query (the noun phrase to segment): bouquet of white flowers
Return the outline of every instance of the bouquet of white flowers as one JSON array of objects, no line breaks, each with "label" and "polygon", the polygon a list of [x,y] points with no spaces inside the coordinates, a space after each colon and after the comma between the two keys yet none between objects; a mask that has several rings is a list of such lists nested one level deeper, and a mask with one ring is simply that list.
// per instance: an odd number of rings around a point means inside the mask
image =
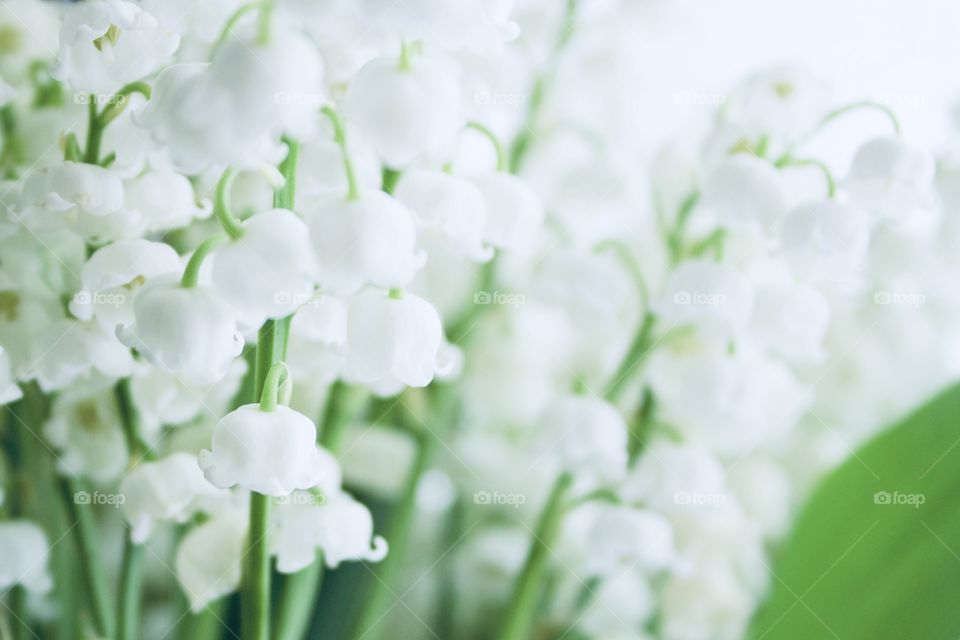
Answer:
[{"label": "bouquet of white flowers", "polygon": [[[959,373],[960,309],[949,287],[960,266],[948,249],[960,239],[954,171],[905,137],[893,111],[873,101],[834,105],[825,85],[794,67],[755,73],[723,98],[707,128],[665,144],[646,166],[635,105],[630,28],[649,16],[629,2],[490,1],[98,0],[58,4],[35,0],[5,0],[0,7],[0,393],[4,450],[0,559],[4,637],[252,639],[351,638],[554,638],[728,640],[743,638],[772,581],[771,558],[814,482],[865,438]],[[885,128],[862,140],[843,173],[813,151],[817,139],[868,111],[882,115]]]}]

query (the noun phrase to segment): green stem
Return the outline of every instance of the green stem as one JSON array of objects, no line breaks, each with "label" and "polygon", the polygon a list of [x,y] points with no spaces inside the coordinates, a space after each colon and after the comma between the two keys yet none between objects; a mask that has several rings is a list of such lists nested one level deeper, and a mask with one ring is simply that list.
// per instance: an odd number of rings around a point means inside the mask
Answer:
[{"label": "green stem", "polygon": [[223,173],[217,184],[215,192],[213,212],[216,217],[227,234],[232,239],[237,239],[243,236],[244,230],[238,219],[232,214],[230,204],[230,191],[237,174],[235,169],[228,167]]},{"label": "green stem", "polygon": [[551,547],[559,532],[566,506],[565,502],[573,480],[572,475],[564,473],[556,481],[542,513],[531,541],[531,546],[522,569],[514,585],[502,629],[497,636],[498,640],[527,640],[535,636],[531,632],[539,607],[539,598],[543,585],[543,575],[549,562]]},{"label": "green stem", "polygon": [[271,21],[273,8],[273,4],[272,0],[263,0],[259,16],[257,40],[259,44],[264,46],[269,45],[271,33]]},{"label": "green stem", "polygon": [[288,372],[287,368],[282,361],[274,363],[269,370],[266,377],[260,400],[260,410],[264,412],[270,412],[275,410],[280,402],[281,390],[281,386],[289,380]]},{"label": "green stem", "polygon": [[216,236],[207,239],[196,249],[188,262],[181,280],[181,287],[188,288],[196,287],[198,283],[200,269],[205,258],[216,248],[225,242],[226,238],[220,236]]},{"label": "green stem", "polygon": [[129,377],[119,380],[115,388],[115,396],[120,414],[122,426],[129,451],[132,458],[142,457],[151,461],[155,456],[150,447],[144,440],[139,428],[139,419],[135,405],[133,401]]},{"label": "green stem", "polygon": [[74,523],[76,548],[81,572],[80,578],[89,599],[94,630],[99,637],[109,638],[113,636],[112,622],[106,578],[99,558],[98,537],[92,512],[92,504],[78,504],[76,497],[80,490],[80,485],[72,478],[60,477],[59,482],[61,498],[67,509],[70,518]]},{"label": "green stem", "polygon": [[281,208],[290,210],[294,210],[296,183],[296,170],[299,154],[299,143],[288,137],[284,136],[283,141],[286,145],[288,149],[287,155],[281,163],[278,168],[281,174],[284,178],[284,183],[282,187],[274,192],[273,205],[277,208]]},{"label": "green stem", "polygon": [[618,401],[631,378],[635,368],[645,359],[651,349],[655,317],[648,311],[641,322],[641,326],[621,363],[608,386],[603,397],[609,402],[614,403]]},{"label": "green stem", "polygon": [[[270,592],[271,572],[268,535],[270,498],[251,491],[250,500],[248,547],[242,573],[241,606],[241,627],[243,640],[266,640],[270,639]],[[292,315],[276,320],[267,320],[259,330],[254,366],[253,398],[262,399],[269,374],[275,365],[286,359]],[[295,194],[295,174],[298,156],[298,144],[285,138],[289,151],[279,168],[285,179],[284,187],[274,193],[274,206],[292,208]]]},{"label": "green stem", "polygon": [[381,190],[388,194],[392,195],[397,182],[401,174],[400,170],[393,169],[385,166],[382,171],[382,179]]},{"label": "green stem", "polygon": [[556,39],[551,57],[543,73],[537,77],[532,88],[525,119],[511,147],[509,162],[509,169],[511,173],[518,173],[527,154],[535,134],[535,130],[545,96],[556,75],[559,55],[566,46],[572,36],[576,20],[576,15],[578,0],[567,0],[564,17],[561,27]]},{"label": "green stem", "polygon": [[117,640],[135,640],[140,637],[139,632],[139,615],[141,603],[141,589],[144,554],[143,546],[135,543],[127,536],[125,542],[121,570],[119,604],[117,615]]},{"label": "green stem", "polygon": [[[320,590],[324,574],[323,559],[317,558],[309,567],[285,578],[282,594],[277,613],[276,632],[276,640],[301,640],[306,634],[314,608],[313,604]],[[319,440],[321,445],[336,456],[339,452],[342,444],[342,435],[351,418],[357,414],[361,404],[366,402],[368,394],[364,389],[351,386],[338,380],[330,388],[322,420]]]},{"label": "green stem", "polygon": [[224,26],[212,47],[210,53],[210,58],[212,58],[225,41],[241,19],[250,12],[261,10],[264,4],[264,0],[257,0],[243,5],[242,5],[231,14],[224,24]]},{"label": "green stem", "polygon": [[347,200],[355,200],[359,199],[360,193],[353,166],[347,147],[346,134],[345,127],[341,118],[335,110],[329,106],[324,106],[321,111],[330,120],[334,130],[334,138],[341,150],[344,169],[348,185]]},{"label": "green stem", "polygon": [[670,256],[671,265],[675,265],[679,263],[683,256],[683,252],[684,238],[688,221],[694,209],[700,198],[700,192],[694,191],[689,194],[682,202],[678,211],[675,222],[667,238],[667,243]]},{"label": "green stem", "polygon": [[386,537],[390,544],[390,552],[374,572],[375,577],[365,599],[354,635],[355,640],[376,640],[383,635],[384,629],[381,624],[389,607],[389,598],[393,594],[396,580],[404,558],[411,532],[415,507],[416,491],[432,457],[433,442],[428,434],[417,433],[417,452],[399,501],[392,516],[388,533]]},{"label": "green stem", "polygon": [[640,407],[635,420],[630,426],[629,432],[628,453],[629,466],[633,465],[639,457],[643,450],[653,421],[653,415],[656,403],[654,394],[649,387],[644,387],[643,394]]},{"label": "green stem", "polygon": [[496,165],[497,171],[508,171],[508,161],[502,145],[493,131],[481,123],[474,121],[467,122],[467,127],[476,130],[486,137],[490,141],[494,148],[496,155]]},{"label": "green stem", "polygon": [[850,112],[863,109],[876,109],[883,113],[889,120],[897,136],[901,135],[901,127],[898,119],[892,109],[880,103],[871,101],[860,101],[839,107],[829,112],[811,129],[800,137],[784,151],[784,153],[774,162],[778,165],[793,155],[793,151],[813,138],[827,125],[835,119]]},{"label": "green stem", "polygon": [[810,158],[802,158],[796,159],[788,157],[782,157],[775,163],[778,168],[801,167],[813,167],[819,170],[822,174],[826,182],[828,198],[833,199],[836,193],[836,183],[832,173],[827,165],[823,162],[819,160]]},{"label": "green stem", "polygon": [[83,162],[90,164],[100,164],[100,150],[103,135],[107,126],[124,111],[128,102],[127,98],[134,93],[140,93],[149,100],[151,93],[150,86],[143,82],[135,82],[124,86],[112,97],[109,104],[98,114],[97,109],[97,103],[96,94],[91,94],[89,98],[88,113],[88,131]]}]

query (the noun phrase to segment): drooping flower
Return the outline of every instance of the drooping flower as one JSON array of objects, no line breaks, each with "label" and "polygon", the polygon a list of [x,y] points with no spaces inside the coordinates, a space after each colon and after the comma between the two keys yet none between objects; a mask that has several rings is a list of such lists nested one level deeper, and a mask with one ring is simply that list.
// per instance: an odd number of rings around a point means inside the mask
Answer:
[{"label": "drooping flower", "polygon": [[324,562],[328,568],[336,568],[343,561],[357,561],[378,562],[387,555],[387,542],[382,537],[373,535],[373,519],[368,509],[347,494],[338,490],[323,494],[322,500],[297,500],[297,493],[276,508],[277,533],[273,540],[273,552],[277,557],[277,569],[282,573],[295,573],[309,566],[314,560],[318,551],[322,552]]},{"label": "drooping flower", "polygon": [[[411,60],[399,61],[395,58],[380,58],[372,60],[363,67],[351,83],[344,101],[344,113],[348,122],[355,127],[360,135],[374,147],[386,165],[398,169],[403,168],[422,155],[438,153],[451,143],[456,133],[462,129],[464,122],[457,68],[448,62],[412,56]],[[389,103],[390,109],[382,108]]]},{"label": "drooping flower", "polygon": [[114,93],[126,84],[146,77],[168,61],[179,45],[179,36],[161,27],[156,18],[141,8],[139,4],[125,0],[95,0],[88,2],[64,6],[64,20],[60,36],[60,49],[56,63],[50,73],[57,79],[70,85],[74,90],[109,95]]},{"label": "drooping flower", "polygon": [[219,420],[214,430],[211,449],[201,451],[199,461],[207,480],[217,487],[228,488],[238,485],[245,489],[272,496],[285,496],[297,489],[307,489],[318,486],[340,486],[340,467],[329,453],[316,445],[317,434],[315,425],[309,418],[285,406],[279,406],[271,411],[263,411],[259,405],[250,404],[239,407]]},{"label": "drooping flower", "polygon": [[416,249],[416,231],[412,214],[394,198],[382,192],[364,192],[356,200],[339,197],[326,201],[307,213],[306,220],[315,252],[320,264],[320,283],[324,290],[337,294],[348,295],[354,293],[366,284],[387,288],[399,288],[408,285],[425,260],[425,255]]},{"label": "drooping flower", "polygon": [[865,210],[875,219],[898,222],[930,210],[935,206],[933,187],[935,164],[932,155],[898,137],[875,138],[863,144],[857,151],[852,161],[849,174],[843,185],[853,204]]},{"label": "drooping flower", "polygon": [[205,479],[193,455],[186,453],[175,453],[154,462],[143,462],[127,474],[120,483],[120,491],[124,498],[123,505],[124,515],[131,527],[130,536],[135,543],[142,544],[151,536],[157,523],[163,521],[184,522],[202,505],[204,499],[214,499],[223,493]]},{"label": "drooping flower", "polygon": [[211,289],[205,286],[185,287],[175,279],[159,278],[141,287],[133,299],[133,322],[118,331],[118,335],[123,343],[135,349],[156,366],[168,372],[197,383],[211,383],[222,379],[234,358],[240,354],[244,341],[238,332],[235,315],[225,302]]},{"label": "drooping flower", "polygon": [[534,248],[537,235],[545,218],[545,211],[542,201],[535,191],[521,179],[511,174],[503,172],[495,172],[479,176],[473,180],[484,196],[487,214],[484,238],[490,245],[503,250],[523,254],[531,252]]},{"label": "drooping flower", "polygon": [[35,523],[25,520],[8,520],[0,523],[0,589],[8,590],[18,585],[35,594],[47,593],[54,584],[48,569],[50,553],[49,541],[43,530]]},{"label": "drooping flower", "polygon": [[540,420],[541,428],[546,444],[555,451],[564,470],[593,483],[610,484],[621,479],[626,470],[627,460],[627,427],[617,411],[612,405],[596,397],[567,395],[552,402]]},{"label": "drooping flower", "polygon": [[242,235],[217,248],[212,257],[211,280],[215,289],[235,310],[244,326],[257,327],[266,319],[284,317],[310,300],[318,275],[318,265],[309,241],[307,226],[293,212],[283,209],[274,209],[256,214],[242,223]]},{"label": "drooping flower", "polygon": [[376,391],[388,395],[400,391],[403,386],[422,387],[430,383],[437,369],[437,361],[442,339],[442,324],[436,310],[426,301],[410,293],[394,297],[383,291],[367,290],[350,299],[348,311],[345,380],[367,385]]},{"label": "drooping flower", "polygon": [[233,591],[239,586],[246,543],[248,520],[245,510],[232,507],[228,507],[214,513],[209,519],[192,529],[184,536],[177,549],[174,565],[177,578],[190,603],[192,612],[199,612],[209,603]]},{"label": "drooping flower", "polygon": [[738,153],[722,159],[705,175],[702,188],[704,205],[714,209],[720,224],[735,227],[752,226],[771,233],[787,212],[788,204],[785,186],[777,170],[768,162],[752,154]]},{"label": "drooping flower", "polygon": [[666,325],[693,326],[705,335],[725,339],[734,339],[741,336],[748,322],[753,304],[753,292],[746,279],[734,266],[707,260],[691,260],[682,263],[668,278],[654,307],[659,317]]}]

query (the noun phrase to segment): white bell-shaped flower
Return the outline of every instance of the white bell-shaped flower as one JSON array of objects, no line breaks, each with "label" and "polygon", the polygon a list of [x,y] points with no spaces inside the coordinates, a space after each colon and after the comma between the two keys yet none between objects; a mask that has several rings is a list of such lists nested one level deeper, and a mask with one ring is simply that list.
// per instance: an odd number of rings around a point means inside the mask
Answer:
[{"label": "white bell-shaped flower", "polygon": [[533,249],[545,217],[545,210],[542,200],[528,184],[518,177],[504,172],[495,172],[476,177],[474,181],[481,191],[485,199],[487,215],[484,237],[489,244],[499,249],[520,254],[527,254]]},{"label": "white bell-shaped flower", "polygon": [[239,407],[219,420],[214,430],[211,449],[201,451],[199,461],[207,480],[218,487],[229,488],[238,485],[245,489],[266,495],[279,496],[287,495],[297,489],[307,489],[323,483],[338,485],[340,476],[339,465],[330,454],[316,445],[317,431],[313,422],[305,416],[285,406],[277,406],[273,411],[264,411],[256,403]]},{"label": "white bell-shaped flower", "polygon": [[[350,187],[343,161],[343,150],[332,137],[325,138],[321,134],[313,139],[302,144],[297,162],[296,187],[298,200],[306,202],[323,200],[346,193]],[[350,139],[347,143],[348,152],[351,159],[354,177],[360,190],[380,190],[382,182],[382,168],[379,158],[373,150],[356,140]]]},{"label": "white bell-shaped flower", "polygon": [[347,336],[347,303],[331,295],[323,295],[299,308],[292,319],[287,362],[293,372],[294,378],[331,382],[339,376],[345,363],[345,347]]},{"label": "white bell-shaped flower", "polygon": [[134,543],[142,544],[150,537],[157,522],[162,521],[185,522],[203,503],[203,499],[213,499],[226,493],[207,482],[193,455],[180,452],[154,462],[143,462],[128,473],[120,483],[119,490],[124,497],[123,506],[124,515],[131,528],[130,535]]},{"label": "white bell-shaped flower", "polygon": [[166,231],[187,226],[193,219],[206,217],[210,212],[209,207],[199,206],[192,185],[187,177],[169,169],[153,169],[127,181],[124,186],[125,194],[125,206],[129,211],[134,212],[142,218],[147,232]]},{"label": "white bell-shaped flower", "polygon": [[783,223],[780,239],[781,254],[800,280],[849,283],[862,267],[871,235],[867,215],[859,209],[830,200],[818,203],[802,205],[793,210]]},{"label": "white bell-shaped flower", "polygon": [[349,302],[347,332],[347,359],[344,377],[347,381],[369,385],[376,389],[393,388],[398,391],[404,386],[421,387],[428,385],[434,377],[443,334],[441,319],[435,309],[425,300],[409,293],[394,297],[383,291],[369,290],[357,295]]},{"label": "white bell-shaped flower", "polygon": [[863,209],[877,220],[900,221],[934,207],[933,183],[935,172],[935,162],[932,155],[898,137],[885,137],[871,140],[863,144],[857,151],[852,161],[849,174],[842,186],[853,204]]},{"label": "white bell-shaped flower", "polygon": [[416,250],[416,229],[412,214],[399,202],[385,193],[367,191],[354,200],[340,197],[324,202],[306,216],[310,237],[320,265],[320,284],[324,289],[337,294],[348,295],[358,291],[365,283],[385,288],[399,288],[408,285],[424,262],[426,255]]},{"label": "white bell-shaped flower", "polygon": [[147,437],[158,433],[163,425],[177,426],[184,425],[202,415],[213,422],[231,409],[230,403],[236,396],[248,367],[245,359],[237,358],[230,365],[225,377],[214,383],[208,384],[192,383],[143,361],[138,362],[130,379],[130,392],[139,417],[141,434]]},{"label": "white bell-shaped flower", "polygon": [[90,240],[114,239],[134,234],[140,230],[141,223],[138,215],[125,210],[123,184],[119,176],[110,170],[96,165],[72,162],[62,162],[32,172],[24,180],[21,192],[21,214],[28,226],[38,225],[42,227],[58,226],[66,222],[69,227]]},{"label": "white bell-shaped flower", "polygon": [[340,491],[334,491],[317,500],[301,500],[293,499],[282,502],[275,510],[277,532],[273,540],[273,552],[277,557],[277,569],[282,573],[295,573],[309,566],[314,560],[318,550],[322,552],[324,562],[328,568],[336,568],[343,561],[357,561],[378,562],[387,555],[387,543],[382,537],[373,535],[373,519],[368,509],[349,495]]},{"label": "white bell-shaped flower", "polygon": [[745,342],[732,355],[723,344],[700,345],[686,344],[654,354],[648,365],[649,379],[657,401],[658,415],[678,429],[688,439],[725,455],[739,455],[762,442],[792,428],[810,404],[810,390],[798,381],[791,370],[782,363],[754,350]]},{"label": "white bell-shaped flower", "polygon": [[700,259],[682,262],[664,283],[660,298],[654,303],[654,310],[666,325],[693,326],[705,335],[723,339],[732,339],[742,335],[750,317],[753,301],[753,292],[746,279],[736,268],[726,264]]},{"label": "white bell-shaped flower", "polygon": [[168,66],[158,77],[151,101],[133,118],[139,125],[149,129],[156,140],[167,147],[175,165],[185,173],[196,174],[215,164],[242,167],[255,167],[263,163],[274,164],[283,157],[283,148],[278,143],[279,135],[285,132],[299,138],[310,135],[316,126],[316,109],[324,102],[323,65],[316,47],[304,36],[289,31],[283,38],[273,38],[267,46],[231,37],[219,47],[210,64],[187,63]]},{"label": "white bell-shaped flower", "polygon": [[823,341],[830,321],[830,310],[828,301],[817,289],[802,283],[781,282],[760,285],[756,288],[749,333],[752,339],[764,348],[792,362],[815,362],[824,356]]},{"label": "white bell-shaped flower", "polygon": [[82,322],[71,319],[62,319],[42,326],[31,340],[30,349],[33,355],[32,368],[28,375],[35,378],[43,391],[48,392],[63,389],[96,371],[112,378],[123,378],[133,370],[133,359],[128,348],[119,342],[114,333],[93,322]]},{"label": "white bell-shaped flower", "polygon": [[244,340],[238,332],[235,315],[225,302],[211,289],[205,286],[183,287],[176,279],[159,278],[141,287],[134,298],[134,321],[119,330],[118,335],[123,343],[137,350],[152,363],[166,371],[197,383],[213,383],[223,378],[234,358],[240,354]]},{"label": "white bell-shaped flower", "polygon": [[649,577],[638,571],[629,568],[604,577],[598,585],[595,591],[596,604],[587,609],[576,625],[592,638],[603,638],[609,640],[647,640],[647,636],[638,636],[632,630],[642,628],[655,612],[656,601]]},{"label": "white bell-shaped flower", "polygon": [[128,239],[115,242],[98,249],[83,266],[80,277],[81,289],[70,302],[70,311],[76,317],[82,320],[96,319],[101,326],[112,333],[120,324],[129,324],[133,318],[133,300],[136,290],[147,281],[161,275],[180,273],[182,267],[180,257],[169,244],[141,239]]},{"label": "white bell-shaped flower", "polygon": [[684,443],[680,444],[659,438],[649,444],[621,486],[619,493],[625,501],[635,504],[643,504],[660,512],[669,514],[698,506],[709,506],[718,505],[724,501],[727,491],[725,481],[726,470],[714,454],[703,447]]},{"label": "white bell-shaped flower", "polygon": [[217,248],[212,256],[211,280],[215,290],[235,309],[243,326],[258,327],[265,319],[285,317],[311,299],[318,274],[318,267],[310,242],[307,226],[291,211],[284,209],[274,209],[256,214],[242,223],[242,235]]},{"label": "white bell-shaped flower", "polygon": [[64,19],[60,36],[60,49],[56,63],[50,70],[53,77],[70,85],[74,90],[105,94],[112,94],[128,83],[145,78],[169,60],[179,45],[179,36],[161,27],[156,18],[142,9],[139,3],[122,0],[94,0],[90,2],[66,5],[63,9]]},{"label": "white bell-shaped flower", "polygon": [[102,384],[77,384],[59,393],[52,403],[51,414],[42,431],[50,444],[58,453],[58,467],[66,474],[87,477],[98,483],[105,483],[117,478],[127,466],[128,456],[127,444],[121,425],[121,418],[113,389]]},{"label": "white bell-shaped flower", "polygon": [[677,557],[672,526],[664,517],[651,511],[641,510],[626,506],[603,504],[597,507],[595,518],[588,532],[589,552],[584,567],[592,575],[607,576],[631,567],[650,573],[655,573],[670,568],[676,561]]},{"label": "white bell-shaped flower", "polygon": [[449,245],[459,254],[473,260],[484,261],[492,257],[492,249],[484,244],[484,234],[487,216],[485,199],[479,188],[467,180],[439,171],[413,169],[403,174],[395,189],[396,198],[413,212],[420,224],[429,228],[437,228],[444,243]]},{"label": "white bell-shaped flower", "polygon": [[0,406],[17,400],[23,395],[13,375],[9,355],[4,348],[0,345]]},{"label": "white bell-shaped flower", "polygon": [[755,226],[767,232],[772,231],[787,212],[788,202],[783,180],[776,169],[768,162],[752,154],[738,153],[722,159],[705,175],[702,190],[704,204],[714,210],[721,225],[733,227]]},{"label": "white bell-shaped flower", "polygon": [[586,480],[588,484],[609,484],[620,480],[626,471],[627,461],[627,427],[617,410],[604,400],[594,397],[569,395],[560,398],[549,405],[540,421],[542,432],[547,443],[559,458],[564,470]]},{"label": "white bell-shaped flower", "polygon": [[209,603],[237,589],[240,582],[247,540],[248,519],[244,509],[228,508],[213,514],[211,518],[192,529],[184,536],[177,549],[174,565],[177,578],[189,601],[192,612],[199,612]]},{"label": "white bell-shaped flower", "polygon": [[[397,169],[405,167],[423,154],[435,154],[441,152],[449,145],[465,123],[457,67],[446,61],[425,59],[415,55],[410,61],[403,62],[391,57],[371,60],[360,71],[351,83],[344,101],[344,114],[349,124],[356,127],[361,136],[374,147],[386,165]],[[389,103],[390,109],[382,108]]]},{"label": "white bell-shaped flower", "polygon": [[47,536],[37,524],[26,520],[8,520],[0,523],[0,589],[9,590],[18,585],[22,586],[32,593],[41,594],[48,592],[53,585],[53,581],[48,569],[51,550]]}]

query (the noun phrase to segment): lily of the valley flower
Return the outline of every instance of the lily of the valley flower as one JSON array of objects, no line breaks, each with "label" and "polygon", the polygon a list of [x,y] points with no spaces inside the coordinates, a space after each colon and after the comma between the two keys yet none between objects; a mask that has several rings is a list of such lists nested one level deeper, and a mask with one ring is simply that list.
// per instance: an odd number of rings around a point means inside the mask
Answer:
[{"label": "lily of the valley flower", "polygon": [[[277,557],[277,569],[282,573],[295,573],[309,566],[314,561],[318,549],[323,555],[324,564],[335,569],[343,561],[360,561],[376,562],[383,559],[387,552],[387,543],[382,537],[373,535],[373,519],[368,509],[349,495],[338,490],[323,495],[319,505],[313,500],[304,499],[300,500],[292,499],[279,505],[276,511],[277,534],[273,540],[273,552]],[[290,498],[297,498],[297,493]]]},{"label": "lily of the valley flower", "polygon": [[49,541],[43,530],[35,523],[25,520],[0,521],[0,589],[8,590],[19,584],[32,593],[40,594],[48,592],[53,584],[48,568],[50,553]]},{"label": "lily of the valley flower", "polygon": [[370,386],[374,391],[388,395],[400,391],[403,386],[422,387],[430,383],[437,369],[438,354],[442,343],[442,327],[439,315],[427,301],[407,292],[392,295],[385,291],[367,290],[351,299],[348,311],[345,380]]},{"label": "lily of the valley flower", "polygon": [[615,408],[603,400],[593,397],[568,395],[552,403],[541,418],[541,429],[549,445],[555,443],[555,450],[564,469],[591,484],[609,484],[620,480],[625,472],[627,463],[627,427]]},{"label": "lily of the valley flower", "polygon": [[167,521],[182,523],[201,507],[204,499],[213,499],[226,493],[212,485],[205,479],[193,455],[186,453],[175,453],[158,461],[142,463],[125,476],[120,484],[120,491],[124,498],[123,506],[124,514],[131,528],[130,535],[134,542],[141,544],[147,541],[158,522]]},{"label": "lily of the valley flower", "polygon": [[159,278],[141,287],[133,299],[133,322],[119,330],[118,335],[123,343],[135,349],[156,366],[166,371],[197,383],[211,383],[222,379],[233,360],[242,351],[243,339],[237,331],[237,322],[234,313],[215,291],[205,286],[184,286],[174,278]]},{"label": "lily of the valley flower", "polygon": [[238,485],[245,489],[272,496],[285,496],[298,489],[309,489],[319,485],[339,487],[340,475],[339,466],[330,454],[316,445],[317,430],[312,420],[294,410],[281,405],[267,412],[255,403],[239,407],[219,420],[214,430],[211,449],[202,451],[199,460],[207,480],[217,487],[228,488]]},{"label": "lily of the valley flower", "polygon": [[232,306],[245,326],[258,327],[265,319],[285,317],[310,300],[317,279],[318,267],[309,240],[307,227],[293,212],[283,209],[273,209],[253,216],[242,223],[242,234],[216,249],[212,257],[211,281],[218,293]]}]

